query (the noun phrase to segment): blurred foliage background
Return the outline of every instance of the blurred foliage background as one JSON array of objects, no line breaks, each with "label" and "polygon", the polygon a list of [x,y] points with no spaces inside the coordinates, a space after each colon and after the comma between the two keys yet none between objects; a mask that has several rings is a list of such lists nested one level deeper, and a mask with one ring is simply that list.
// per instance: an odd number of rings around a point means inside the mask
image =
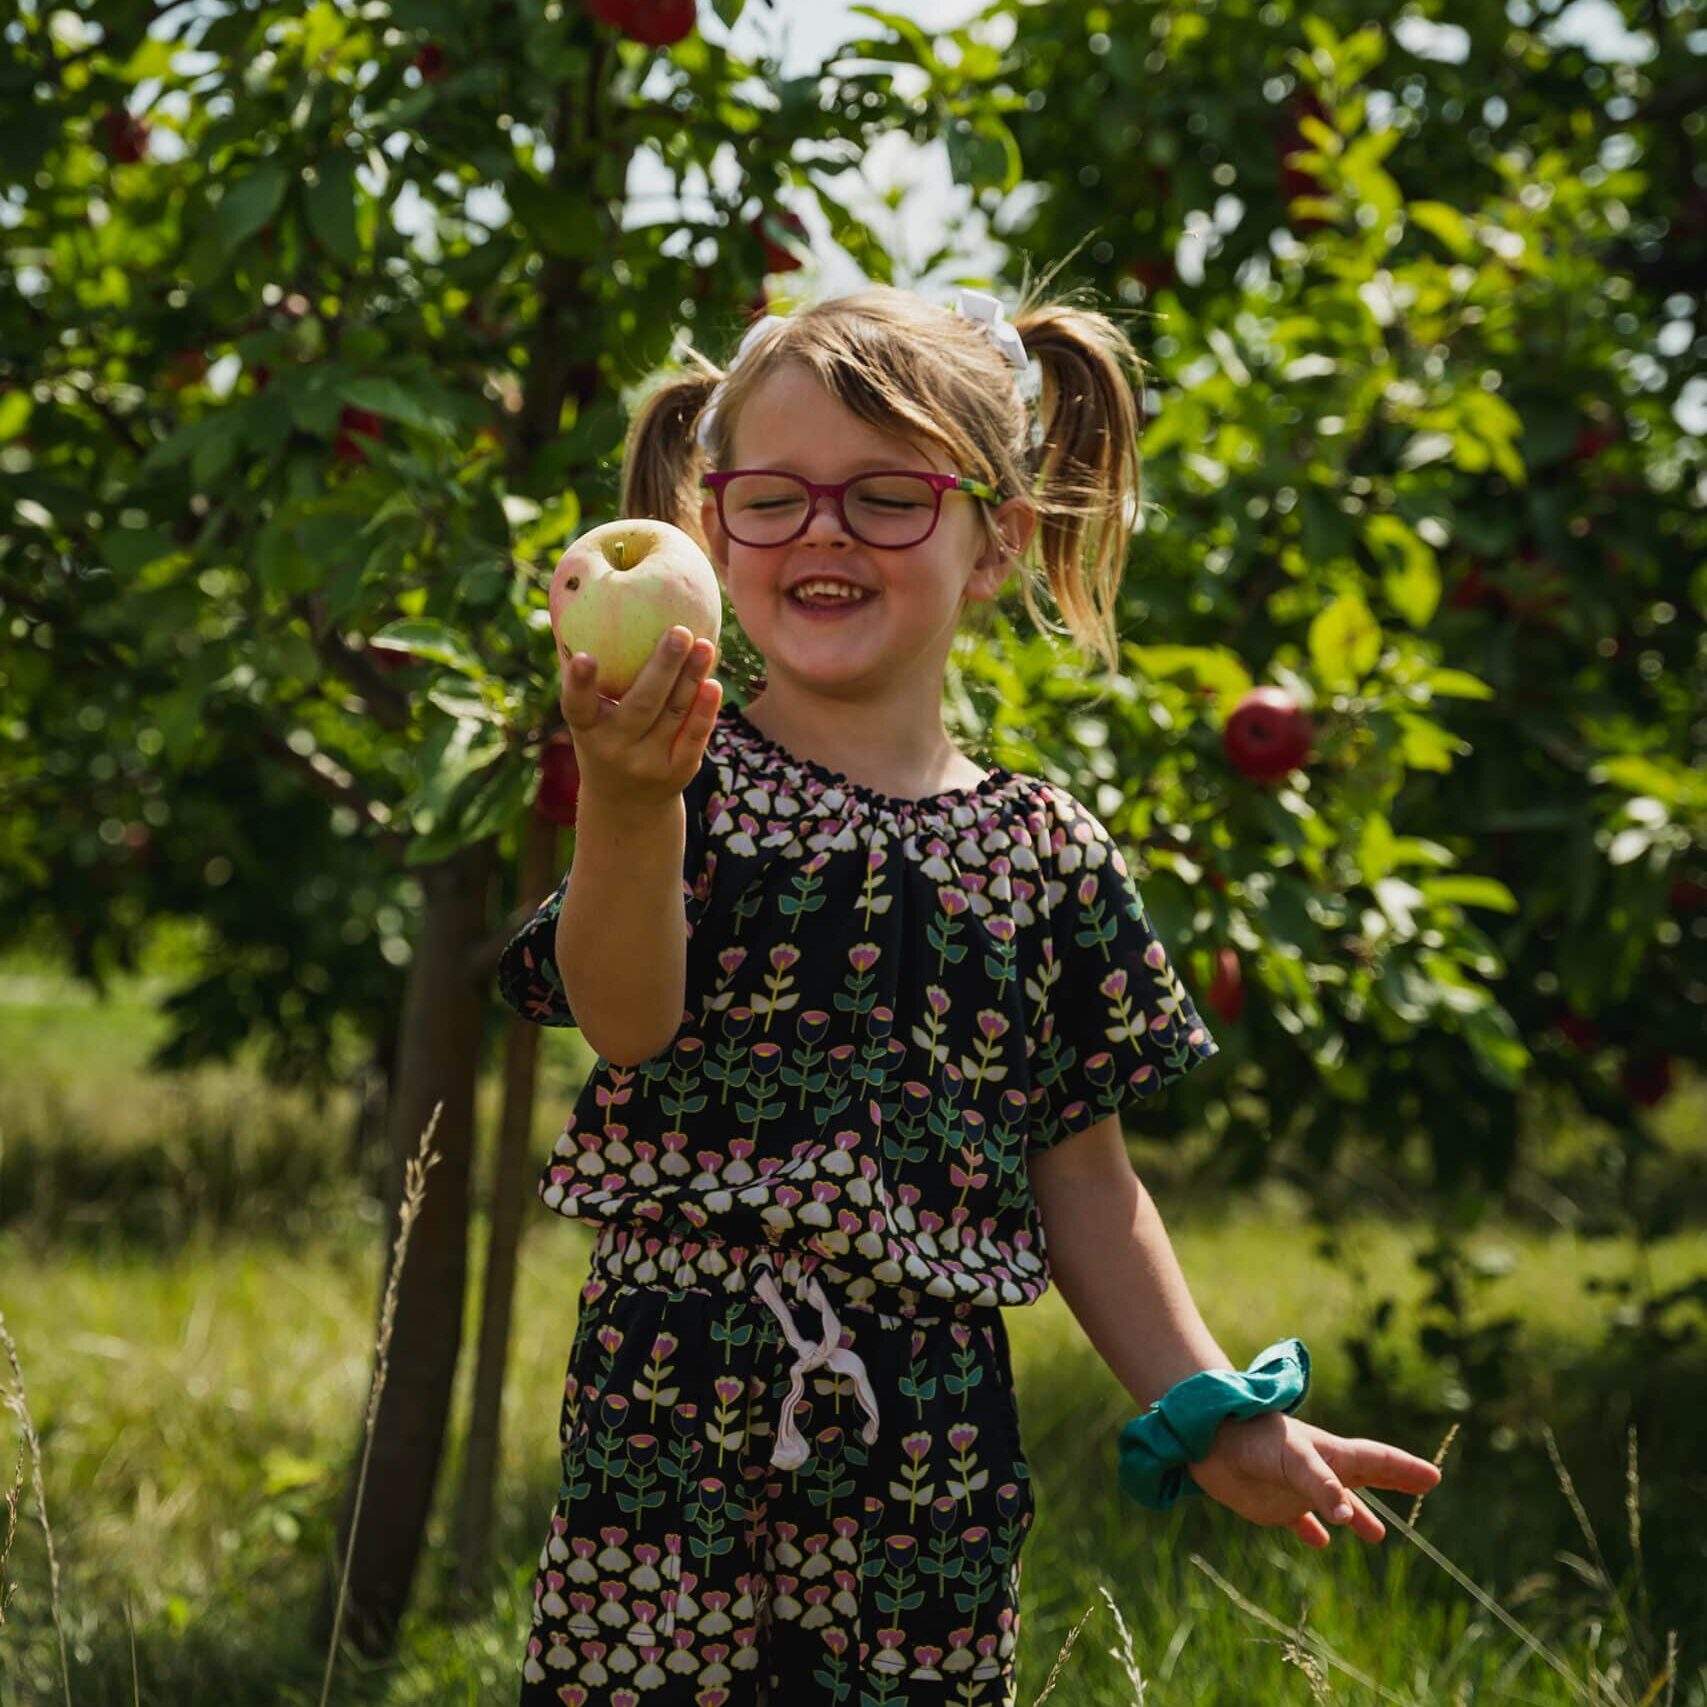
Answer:
[{"label": "blurred foliage background", "polygon": [[[1702,1394],[1704,19],[1691,0],[1602,0],[1603,45],[1564,25],[1597,9],[1469,0],[1371,14],[1355,4],[1016,1],[955,16],[858,8],[853,38],[805,66],[784,61],[790,5],[370,0],[306,5],[20,2],[0,29],[0,1301],[32,1373],[76,1609],[78,1663],[127,1679],[123,1599],[135,1600],[145,1699],[246,1699],[244,1646],[266,1632],[281,1689],[309,1675],[310,1606],[346,1524],[372,1315],[403,1156],[444,1103],[381,1416],[349,1685],[400,1701],[487,1682],[499,1695],[523,1622],[579,1249],[529,1213],[529,1168],[590,1064],[578,1040],[507,1024],[490,991],[497,946],[573,853],[542,785],[556,696],[545,579],[559,550],[616,504],[616,462],[629,408],[685,339],[721,357],[765,306],[865,279],[1081,290],[1128,326],[1146,361],[1145,495],[1121,610],[1123,668],[1095,676],[1055,636],[1028,632],[1016,596],[954,659],[951,724],[969,751],[1049,777],[1090,803],[1127,847],[1147,905],[1223,1045],[1132,1128],[1195,1281],[1250,1350],[1320,1313],[1322,1405],[1422,1447],[1454,1421],[1454,1543],[1563,1634],[1600,1620],[1616,1648],[1583,1649],[1593,1699],[1636,1701],[1663,1674],[1665,1630],[1703,1627],[1702,1472],[1680,1437]],[[1416,1646],[1435,1657],[1382,1686],[1414,1699],[1559,1682],[1492,1659],[1487,1623],[1405,1565],[1287,1561],[1197,1514],[1144,1529],[1073,1492],[1123,1400],[1051,1327],[1021,1328],[1046,1518],[1029,1553],[1026,1661],[1040,1682],[1088,1583],[1110,1577],[1178,1694],[1248,1700],[1238,1613],[1178,1557],[1182,1528],[1248,1586],[1303,1570],[1347,1627],[1418,1608]],[[1628,1430],[1644,1442],[1651,1531],[1612,1565],[1579,1534],[1543,1450],[1545,1425],[1629,1532]],[[35,1700],[54,1680],[39,1560],[22,1532],[0,1699]],[[903,144],[942,164],[956,191],[924,216],[871,165]],[[1303,744],[1269,775],[1244,739],[1264,704]],[[297,1343],[305,1416],[263,1375]],[[725,682],[743,693],[750,657],[731,632]]]}]

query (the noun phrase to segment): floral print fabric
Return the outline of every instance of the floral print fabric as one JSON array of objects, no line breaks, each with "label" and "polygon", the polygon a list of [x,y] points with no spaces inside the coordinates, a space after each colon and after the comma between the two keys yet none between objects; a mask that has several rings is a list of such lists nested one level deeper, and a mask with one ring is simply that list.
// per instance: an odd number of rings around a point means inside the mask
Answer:
[{"label": "floral print fabric", "polygon": [[[686,797],[688,832],[682,891],[688,929],[687,1004],[671,1047],[633,1068],[598,1061],[575,1105],[539,1185],[545,1204],[566,1216],[645,1229],[671,1239],[702,1237],[810,1250],[845,1297],[903,1317],[954,1300],[987,1306],[1029,1303],[1048,1287],[1043,1234],[1028,1184],[1026,1159],[1173,1082],[1218,1050],[1156,936],[1119,850],[1099,821],[1056,785],[998,768],[979,784],[914,801],[885,796],[794,756],[725,706]],[[500,957],[499,990],[516,1011],[542,1024],[574,1024],[555,961],[555,924],[567,878]]]},{"label": "floral print fabric", "polygon": [[1020,1546],[1034,1514],[1029,1474],[1021,1451],[1002,1313],[962,1303],[911,1320],[840,1304],[841,1342],[861,1358],[879,1398],[881,1420],[869,1441],[850,1376],[823,1367],[810,1374],[793,1419],[810,1451],[797,1470],[778,1470],[770,1460],[792,1359],[778,1320],[753,1294],[755,1276],[769,1273],[806,1338],[817,1331],[802,1285],[819,1267],[810,1253],[662,1241],[614,1226],[601,1233],[581,1305],[562,1406],[562,1484],[534,1582],[533,1624],[523,1666],[522,1707],[817,1707],[922,1707],[927,1702],[1002,1707],[1012,1699]]}]

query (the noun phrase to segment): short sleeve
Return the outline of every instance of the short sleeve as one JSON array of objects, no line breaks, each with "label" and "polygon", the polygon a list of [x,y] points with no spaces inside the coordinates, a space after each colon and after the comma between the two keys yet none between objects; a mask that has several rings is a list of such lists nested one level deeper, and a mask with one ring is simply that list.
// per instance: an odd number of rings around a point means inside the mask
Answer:
[{"label": "short sleeve", "polygon": [[1065,794],[1054,790],[1058,812],[1043,863],[1048,915],[1034,991],[1040,1017],[1033,1039],[1030,1150],[1046,1149],[1136,1102],[1150,1099],[1219,1050],[1156,935],[1120,850],[1100,821]]},{"label": "short sleeve", "polygon": [[502,999],[522,1017],[539,1024],[563,1027],[575,1026],[556,960],[555,944],[557,921],[568,882],[567,875],[501,952],[496,979]]}]

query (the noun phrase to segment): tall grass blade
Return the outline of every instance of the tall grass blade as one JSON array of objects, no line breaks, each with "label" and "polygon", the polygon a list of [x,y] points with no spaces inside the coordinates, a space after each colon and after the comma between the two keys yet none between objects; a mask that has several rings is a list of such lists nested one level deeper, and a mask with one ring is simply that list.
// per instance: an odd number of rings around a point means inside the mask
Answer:
[{"label": "tall grass blade", "polygon": [[1192,1554],[1191,1563],[1209,1577],[1234,1604],[1261,1623],[1285,1637],[1300,1649],[1305,1649],[1317,1659],[1342,1672],[1367,1689],[1399,1707],[1409,1707],[1405,1698],[1386,1688],[1342,1658],[1324,1641],[1306,1629],[1288,1625],[1245,1597],[1199,1555]]},{"label": "tall grass blade", "polygon": [[1601,1581],[1600,1585],[1611,1601],[1630,1648],[1640,1659],[1646,1671],[1646,1635],[1633,1629],[1630,1615],[1608,1565],[1586,1511],[1567,1469],[1550,1425],[1544,1424],[1541,1431],[1558,1480],[1579,1526],[1590,1546]]},{"label": "tall grass blade", "polygon": [[39,1439],[28,1408],[25,1386],[15,1344],[5,1324],[4,1314],[0,1311],[0,1344],[4,1345],[14,1384],[5,1394],[5,1403],[18,1419],[31,1462],[32,1487],[44,1535],[49,1567],[50,1606],[58,1643],[63,1692],[67,1707],[71,1707],[68,1661],[60,1599],[60,1576],[53,1536],[46,1507],[42,1457]]},{"label": "tall grass blade", "polygon": [[427,1174],[440,1157],[429,1148],[444,1105],[438,1101],[420,1137],[416,1156],[406,1162],[404,1192],[375,1344],[375,1365],[365,1419],[363,1449],[339,1582],[319,1707],[327,1707],[337,1657],[351,1567],[368,1474],[377,1415],[388,1372],[390,1348],[401,1276],[406,1260],[410,1233],[424,1202]]},{"label": "tall grass blade", "polygon": [[1594,1707],[1596,1697],[1580,1679],[1543,1643],[1477,1584],[1366,1487],[1358,1492],[1376,1514],[1394,1526],[1427,1557],[1444,1571],[1480,1604],[1497,1618],[1566,1682],[1574,1694]]}]

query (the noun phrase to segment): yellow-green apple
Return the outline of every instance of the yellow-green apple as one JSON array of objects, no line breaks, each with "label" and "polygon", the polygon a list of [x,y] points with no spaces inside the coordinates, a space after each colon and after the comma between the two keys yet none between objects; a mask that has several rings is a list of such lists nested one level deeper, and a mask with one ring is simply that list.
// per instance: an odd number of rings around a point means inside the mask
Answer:
[{"label": "yellow-green apple", "polygon": [[666,631],[679,624],[716,645],[721,631],[722,596],[715,572],[701,548],[683,531],[663,521],[638,518],[613,521],[592,529],[571,544],[557,563],[548,594],[551,623],[564,662],[580,651],[592,655],[597,665],[596,686],[600,694],[618,699],[627,691]]}]

